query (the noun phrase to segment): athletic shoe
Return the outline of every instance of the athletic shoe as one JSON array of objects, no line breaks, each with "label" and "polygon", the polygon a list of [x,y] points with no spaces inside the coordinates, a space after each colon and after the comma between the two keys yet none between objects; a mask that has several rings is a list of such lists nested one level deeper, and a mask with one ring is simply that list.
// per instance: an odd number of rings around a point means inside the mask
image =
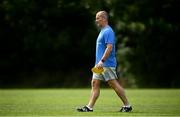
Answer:
[{"label": "athletic shoe", "polygon": [[82,112],[92,112],[94,111],[90,109],[86,106],[82,106],[84,107],[77,108],[77,111]]},{"label": "athletic shoe", "polygon": [[126,107],[128,106],[123,106],[120,110],[120,112],[131,112],[132,110],[132,106]]}]

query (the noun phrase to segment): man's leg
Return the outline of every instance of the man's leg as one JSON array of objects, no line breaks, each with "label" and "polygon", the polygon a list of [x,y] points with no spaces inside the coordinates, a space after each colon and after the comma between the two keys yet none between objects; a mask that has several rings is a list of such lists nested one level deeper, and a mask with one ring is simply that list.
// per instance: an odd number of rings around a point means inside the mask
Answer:
[{"label": "man's leg", "polygon": [[92,79],[91,84],[92,88],[89,101],[88,105],[78,108],[77,107],[77,111],[82,112],[93,112],[93,107],[95,104],[97,99],[98,99],[100,92],[100,83],[101,81],[97,79]]},{"label": "man's leg", "polygon": [[120,112],[128,112],[132,111],[132,108],[128,101],[128,100],[125,94],[124,90],[116,79],[112,79],[114,80],[109,80],[108,83],[110,86],[111,87],[115,90],[116,93],[120,98],[124,104],[124,105],[120,110]]},{"label": "man's leg", "polygon": [[125,94],[125,91],[124,90],[116,79],[112,79],[114,80],[109,80],[108,82],[109,86],[113,88],[114,89],[116,93],[120,98],[124,104],[126,106],[130,105],[129,104],[128,100]]},{"label": "man's leg", "polygon": [[97,99],[98,99],[100,92],[100,83],[101,81],[96,79],[92,79],[91,83],[91,87],[92,87],[91,93],[88,105],[87,106],[91,108],[93,108],[93,107],[95,104]]}]

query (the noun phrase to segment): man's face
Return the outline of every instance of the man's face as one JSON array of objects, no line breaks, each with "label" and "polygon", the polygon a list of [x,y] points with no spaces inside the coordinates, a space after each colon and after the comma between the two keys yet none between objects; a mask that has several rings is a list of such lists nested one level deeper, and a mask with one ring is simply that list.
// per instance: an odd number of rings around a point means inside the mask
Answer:
[{"label": "man's face", "polygon": [[100,13],[97,13],[96,16],[96,23],[98,27],[102,27],[103,25],[104,19],[102,18]]}]

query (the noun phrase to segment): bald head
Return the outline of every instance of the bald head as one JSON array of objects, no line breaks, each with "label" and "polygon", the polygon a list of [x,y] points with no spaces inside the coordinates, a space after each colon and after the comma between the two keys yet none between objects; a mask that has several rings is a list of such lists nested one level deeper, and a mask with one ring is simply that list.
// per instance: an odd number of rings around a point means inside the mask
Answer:
[{"label": "bald head", "polygon": [[101,28],[106,26],[107,24],[108,26],[108,13],[105,11],[99,11],[98,13],[97,11],[96,18],[96,22],[97,26],[101,27]]},{"label": "bald head", "polygon": [[97,14],[98,15],[104,19],[108,21],[108,13],[105,11],[101,11],[97,12]]}]

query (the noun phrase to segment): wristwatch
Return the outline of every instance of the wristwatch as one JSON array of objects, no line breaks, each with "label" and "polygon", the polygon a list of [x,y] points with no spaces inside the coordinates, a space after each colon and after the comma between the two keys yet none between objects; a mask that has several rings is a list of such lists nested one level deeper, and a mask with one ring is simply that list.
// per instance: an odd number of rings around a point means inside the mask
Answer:
[{"label": "wristwatch", "polygon": [[101,60],[104,64],[105,60],[104,59]]}]

